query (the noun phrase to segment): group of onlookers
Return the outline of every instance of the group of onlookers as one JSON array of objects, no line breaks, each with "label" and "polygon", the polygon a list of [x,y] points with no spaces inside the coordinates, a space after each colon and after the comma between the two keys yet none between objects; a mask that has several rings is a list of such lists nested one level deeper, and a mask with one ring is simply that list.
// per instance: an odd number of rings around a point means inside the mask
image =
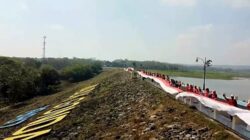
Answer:
[{"label": "group of onlookers", "polygon": [[186,87],[185,91],[186,89],[186,91],[195,93],[201,95],[208,97],[208,98],[217,99],[217,95],[216,91],[210,91],[209,88],[207,88],[203,91],[201,88],[196,86],[187,84]]},{"label": "group of onlookers", "polygon": [[181,89],[182,87],[182,83],[183,82],[179,81],[173,79],[171,79],[168,81],[170,84],[170,86],[175,87]]},{"label": "group of onlookers", "polygon": [[167,75],[158,73],[150,72],[142,70],[142,72],[148,75],[157,77],[168,80],[169,82],[169,76]]},{"label": "group of onlookers", "polygon": [[[164,74],[149,72],[145,71],[141,71],[144,73],[148,75],[153,76],[164,79],[169,82],[171,86],[182,89],[186,91],[201,95],[209,98],[217,100],[218,99],[217,94],[215,90],[214,91],[210,91],[209,88],[207,88],[203,91],[200,87],[194,85],[188,84],[185,86],[182,85],[184,84],[180,81],[174,80],[175,79],[170,79],[168,75],[164,75]],[[224,93],[223,96],[225,100],[228,104],[236,107],[238,106],[237,101],[237,96],[236,98],[233,94],[229,99]],[[249,109],[250,111],[250,98],[247,105],[247,109]]]},{"label": "group of onlookers", "polygon": [[[217,94],[215,90],[214,91],[210,91],[209,88],[206,88],[204,91],[199,87],[192,85],[187,84],[186,87],[186,89],[185,90],[189,92],[195,93],[209,98],[217,100],[218,99]],[[228,104],[236,107],[238,106],[237,103],[237,97],[236,97],[233,95],[232,94],[230,98],[227,98],[225,94],[223,94],[223,96],[225,100]]]}]

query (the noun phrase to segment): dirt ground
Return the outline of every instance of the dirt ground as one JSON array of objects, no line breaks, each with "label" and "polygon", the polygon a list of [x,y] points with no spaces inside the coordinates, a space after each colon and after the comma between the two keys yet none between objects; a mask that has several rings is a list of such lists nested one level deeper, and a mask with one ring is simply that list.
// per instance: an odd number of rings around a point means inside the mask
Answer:
[{"label": "dirt ground", "polygon": [[[52,106],[64,99],[80,88],[95,83],[100,83],[98,87],[90,93],[84,101],[77,107],[62,121],[50,127],[53,129],[50,134],[41,137],[38,139],[61,139],[66,140],[73,139],[94,139],[150,139],[152,140],[159,139],[219,139],[223,140],[227,139],[238,139],[219,124],[206,118],[195,110],[169,97],[166,93],[146,82],[139,79],[131,79],[129,74],[120,70],[113,70],[107,72],[107,71],[92,79],[79,84],[75,87],[63,92],[47,97],[39,97],[49,100],[45,103],[37,99],[30,101],[25,105],[16,109],[5,110],[0,117],[0,124],[18,114],[42,105],[49,104]],[[0,138],[7,136],[25,124],[36,118],[36,116],[27,122],[17,127],[5,130],[0,130]]]}]

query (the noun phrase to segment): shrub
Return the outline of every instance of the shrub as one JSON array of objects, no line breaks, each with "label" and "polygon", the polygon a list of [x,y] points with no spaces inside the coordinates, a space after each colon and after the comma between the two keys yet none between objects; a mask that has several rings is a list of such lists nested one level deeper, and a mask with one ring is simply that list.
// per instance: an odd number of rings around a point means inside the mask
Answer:
[{"label": "shrub", "polygon": [[63,70],[62,74],[65,79],[70,81],[73,82],[77,82],[91,78],[94,75],[93,70],[90,65],[76,65],[68,67]]},{"label": "shrub", "polygon": [[56,91],[57,87],[60,83],[60,76],[58,72],[51,66],[47,65],[43,66],[42,66],[41,70],[40,79],[40,86],[41,84],[40,90],[40,94],[45,95],[43,94],[48,94],[54,91]]},{"label": "shrub", "polygon": [[23,100],[32,97],[37,93],[38,87],[39,86],[37,82],[39,78],[39,72],[36,70],[32,68],[26,68],[19,62],[6,58],[0,58],[0,92],[1,96],[8,99],[9,101],[14,102]]}]

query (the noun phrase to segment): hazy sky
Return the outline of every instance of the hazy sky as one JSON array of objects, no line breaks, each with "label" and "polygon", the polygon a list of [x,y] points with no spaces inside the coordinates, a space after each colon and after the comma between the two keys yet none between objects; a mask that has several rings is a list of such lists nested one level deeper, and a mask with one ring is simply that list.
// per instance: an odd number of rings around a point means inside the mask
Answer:
[{"label": "hazy sky", "polygon": [[213,64],[227,64],[250,65],[250,0],[0,0],[0,54],[5,56],[38,57],[42,57],[42,39],[43,35],[47,35],[47,56],[54,57],[70,57],[93,58],[105,60],[112,60],[120,58],[124,58],[136,60],[154,60],[173,63],[195,64],[195,56],[207,57],[213,60]]}]

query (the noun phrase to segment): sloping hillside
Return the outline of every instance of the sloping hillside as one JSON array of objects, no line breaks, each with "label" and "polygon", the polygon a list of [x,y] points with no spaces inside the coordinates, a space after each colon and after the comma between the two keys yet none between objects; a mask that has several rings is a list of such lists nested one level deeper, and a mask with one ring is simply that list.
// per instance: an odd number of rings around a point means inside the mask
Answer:
[{"label": "sloping hillside", "polygon": [[[53,97],[40,97],[48,100],[45,104],[55,104],[64,98],[68,97],[71,92],[75,91],[81,87],[92,84],[99,83],[99,86],[89,94],[86,99],[73,110],[71,112],[64,120],[52,126],[52,131],[47,135],[40,137],[40,139],[62,139],[66,140],[71,139],[141,139],[220,139],[237,139],[220,125],[207,119],[193,109],[171,98],[161,90],[144,81],[137,79],[130,79],[130,75],[125,72],[116,70],[103,73],[97,77],[83,83],[77,87],[68,91],[69,92],[59,93]],[[34,100],[31,104],[19,108],[20,113],[37,105],[41,105],[42,104],[40,100]],[[1,135],[4,132],[3,136],[7,136],[22,126],[19,126],[15,128],[6,130],[5,131],[0,130]],[[4,115],[3,119],[13,117],[16,110],[3,112],[9,115]]]}]

